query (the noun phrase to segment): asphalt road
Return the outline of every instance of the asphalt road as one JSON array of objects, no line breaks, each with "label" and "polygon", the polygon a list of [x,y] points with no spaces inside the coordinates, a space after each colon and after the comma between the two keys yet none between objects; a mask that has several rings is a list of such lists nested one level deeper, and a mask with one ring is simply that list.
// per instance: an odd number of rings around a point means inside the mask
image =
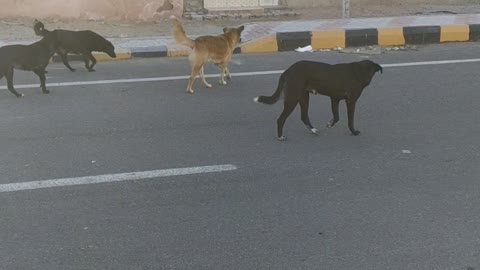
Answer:
[{"label": "asphalt road", "polygon": [[[0,270],[110,269],[114,270],[259,269],[380,269],[480,269],[480,235],[479,62],[471,63],[390,67],[376,77],[357,103],[356,126],[362,133],[359,137],[349,136],[343,102],[340,114],[341,122],[329,131],[324,126],[331,117],[328,97],[316,96],[311,97],[310,117],[320,136],[312,136],[301,121],[298,108],[287,121],[285,133],[289,140],[283,143],[276,140],[276,119],[283,108],[281,103],[271,106],[253,103],[253,97],[274,92],[279,75],[235,76],[231,85],[219,86],[213,77],[214,89],[205,89],[197,79],[194,95],[185,94],[186,80],[180,79],[151,82],[114,83],[50,87],[51,95],[43,95],[38,87],[19,90],[27,96],[18,100],[6,90],[0,91],[0,185],[14,183],[201,166],[232,164],[237,170],[96,184],[38,189],[0,193]],[[59,64],[49,65],[48,83],[146,78],[185,75],[190,71],[186,58],[98,62],[96,74],[86,72],[78,61],[72,64],[80,69],[72,74]],[[315,54],[287,53],[268,55],[235,55],[230,66],[234,73],[285,69],[296,60],[311,59],[334,63],[364,59],[365,56],[324,52]],[[395,52],[369,57],[380,64],[477,58],[480,53],[479,43],[426,46],[418,51]],[[38,82],[33,73],[15,72],[16,85]],[[208,66],[207,73],[214,74],[215,68]]]}]

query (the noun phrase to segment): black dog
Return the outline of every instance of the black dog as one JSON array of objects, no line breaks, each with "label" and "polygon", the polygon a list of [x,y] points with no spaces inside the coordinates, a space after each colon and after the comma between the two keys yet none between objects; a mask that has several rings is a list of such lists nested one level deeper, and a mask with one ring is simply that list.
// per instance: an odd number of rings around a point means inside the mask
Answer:
[{"label": "black dog", "polygon": [[47,73],[45,69],[49,63],[50,59],[53,55],[55,53],[56,41],[54,36],[47,35],[39,41],[29,45],[8,45],[0,48],[0,80],[4,75],[7,80],[8,90],[13,93],[17,97],[23,97],[24,95],[16,91],[13,84],[14,69],[18,69],[28,71],[32,71],[40,77],[42,93],[48,94],[49,92],[46,88],[45,81],[46,79],[45,74]]},{"label": "black dog", "polygon": [[308,114],[309,102],[309,93],[325,95],[331,97],[331,106],[333,114],[333,119],[329,121],[327,127],[331,129],[339,120],[339,104],[340,100],[346,100],[348,115],[348,125],[350,130],[353,135],[358,135],[361,133],[354,128],[354,119],[355,105],[364,88],[369,85],[375,73],[383,70],[381,66],[369,60],[365,60],[359,62],[347,63],[332,65],[324,63],[309,61],[301,61],[297,62],[288,68],[280,77],[278,87],[275,93],[271,97],[263,96],[256,97],[253,101],[268,104],[275,104],[279,99],[283,91],[284,93],[284,109],[277,121],[277,125],[278,139],[282,141],[287,139],[283,134],[283,127],[287,118],[299,103],[301,107],[301,119],[314,135],[318,130],[311,125]]},{"label": "black dog", "polygon": [[[91,51],[96,51],[103,52],[109,55],[110,57],[115,58],[116,56],[112,43],[93,31],[86,30],[84,31],[74,31],[58,29],[56,30],[50,31],[44,28],[44,24],[36,20],[35,19],[34,29],[35,33],[40,36],[53,35],[58,42],[56,52],[61,57],[64,64],[70,71],[76,71],[69,64],[67,58],[67,53],[81,54],[84,60],[86,69],[91,72],[96,70],[92,69],[97,62]],[[90,66],[90,59],[92,63]]]}]

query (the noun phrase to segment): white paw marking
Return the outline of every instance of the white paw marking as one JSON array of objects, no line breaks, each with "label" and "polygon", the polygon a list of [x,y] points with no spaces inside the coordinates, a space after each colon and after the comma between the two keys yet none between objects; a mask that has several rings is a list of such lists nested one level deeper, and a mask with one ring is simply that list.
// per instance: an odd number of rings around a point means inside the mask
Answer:
[{"label": "white paw marking", "polygon": [[312,128],[311,131],[313,134],[317,134],[318,130],[316,128]]},{"label": "white paw marking", "polygon": [[259,97],[256,97],[252,100],[257,103],[259,102]]}]

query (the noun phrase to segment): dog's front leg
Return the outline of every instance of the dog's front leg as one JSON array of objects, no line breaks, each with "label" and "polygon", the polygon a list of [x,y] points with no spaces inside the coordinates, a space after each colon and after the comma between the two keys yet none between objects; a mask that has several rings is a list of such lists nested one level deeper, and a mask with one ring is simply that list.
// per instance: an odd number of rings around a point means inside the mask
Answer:
[{"label": "dog's front leg", "polygon": [[[96,59],[95,58],[91,53],[92,52],[84,52],[83,55],[82,53],[85,64],[85,68],[90,72],[94,72],[95,70],[93,68],[96,63]],[[92,64],[90,66],[90,62],[91,60]]]},{"label": "dog's front leg", "polygon": [[230,72],[227,66],[225,69],[225,74],[228,81],[231,81],[232,79]]},{"label": "dog's front leg", "polygon": [[90,51],[88,54],[88,56],[90,59],[92,63],[90,66],[90,68],[88,69],[90,72],[94,72],[96,70],[92,68],[96,65],[97,62],[96,59],[92,54]]},{"label": "dog's front leg", "polygon": [[90,62],[89,58],[86,54],[82,54],[85,65],[85,67],[88,71],[90,68]]},{"label": "dog's front leg", "polygon": [[40,86],[44,94],[49,94],[50,92],[50,91],[46,89],[46,81],[45,70],[43,69],[37,69],[39,70],[34,70],[34,73],[37,74],[40,79],[41,83]]},{"label": "dog's front leg", "polygon": [[331,98],[331,108],[333,116],[333,119],[328,122],[327,124],[327,128],[332,128],[339,120],[339,104],[340,100],[338,99]]},{"label": "dog's front leg", "polygon": [[348,117],[348,126],[352,134],[356,136],[360,134],[360,131],[354,129],[354,118],[356,102],[355,100],[351,100],[347,99],[346,101]]},{"label": "dog's front leg", "polygon": [[71,71],[73,72],[76,70],[70,66],[68,62],[68,58],[67,53],[59,53],[60,57],[61,57],[62,61],[67,68]]}]

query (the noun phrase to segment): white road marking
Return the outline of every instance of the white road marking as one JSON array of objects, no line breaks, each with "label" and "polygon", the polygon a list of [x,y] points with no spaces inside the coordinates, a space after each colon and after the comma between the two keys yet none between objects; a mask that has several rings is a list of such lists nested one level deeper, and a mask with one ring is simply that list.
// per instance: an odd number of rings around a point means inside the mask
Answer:
[{"label": "white road marking", "polygon": [[26,190],[32,190],[50,188],[69,186],[84,185],[103,183],[126,181],[141,180],[156,178],[187,175],[209,173],[230,171],[238,169],[235,165],[228,164],[224,165],[219,165],[195,167],[181,168],[158,170],[151,171],[137,172],[91,176],[71,178],[67,178],[16,183],[0,184],[0,193],[11,192]]},{"label": "white road marking", "polygon": [[[92,81],[67,82],[51,83],[47,83],[47,87],[81,86],[90,85],[115,84],[124,83],[152,82],[182,80],[190,79],[188,75],[182,76],[175,76],[159,77],[145,78],[123,79],[102,80]],[[473,59],[460,59],[454,60],[432,61],[414,62],[386,64],[381,64],[381,66],[385,68],[398,67],[408,67],[415,66],[436,65],[453,64],[462,63],[471,63],[480,62],[480,58]],[[270,71],[246,72],[232,73],[232,76],[236,77],[253,76],[274,75],[283,73],[285,70],[272,70]],[[34,84],[15,85],[16,90],[17,89],[39,88],[39,83]],[[204,77],[211,78],[218,77],[218,74],[209,74]],[[7,86],[0,86],[0,90],[6,90]]]},{"label": "white road marking", "polygon": [[414,66],[435,65],[453,64],[460,63],[469,63],[480,62],[480,58],[477,58],[473,59],[467,59],[449,60],[429,61],[415,62],[407,63],[385,64],[381,64],[382,67],[387,67],[385,68],[392,67],[405,67]]},{"label": "white road marking", "polygon": [[[183,76],[156,77],[148,78],[123,79],[109,80],[86,81],[76,82],[69,82],[51,83],[47,83],[46,86],[49,87],[75,86],[92,85],[111,84],[126,83],[149,82],[167,81],[180,80],[185,80],[190,78],[190,76],[187,75]],[[250,72],[236,73],[231,74],[238,77],[245,76],[256,76],[276,74],[281,74],[284,70],[275,70],[273,71]],[[31,84],[15,85],[15,89],[39,88],[39,83],[35,84]],[[212,74],[204,76],[207,78],[215,78],[219,76],[218,74]],[[0,86],[0,89],[5,90],[8,88],[5,86]]]}]

